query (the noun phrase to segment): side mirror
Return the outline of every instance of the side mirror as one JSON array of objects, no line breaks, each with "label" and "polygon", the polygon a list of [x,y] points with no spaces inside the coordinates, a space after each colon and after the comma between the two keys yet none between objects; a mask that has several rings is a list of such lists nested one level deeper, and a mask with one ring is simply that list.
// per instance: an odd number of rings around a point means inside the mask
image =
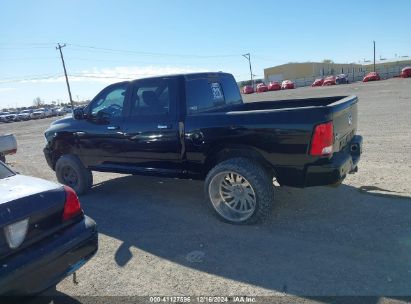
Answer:
[{"label": "side mirror", "polygon": [[78,109],[74,109],[73,114],[74,119],[75,119],[79,120],[84,119],[84,112],[82,108],[76,108]]}]

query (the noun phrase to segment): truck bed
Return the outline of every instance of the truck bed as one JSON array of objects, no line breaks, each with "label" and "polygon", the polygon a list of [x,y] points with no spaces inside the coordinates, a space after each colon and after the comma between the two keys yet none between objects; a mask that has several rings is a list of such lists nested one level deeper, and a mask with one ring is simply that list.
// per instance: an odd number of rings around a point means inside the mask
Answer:
[{"label": "truck bed", "polygon": [[308,166],[324,161],[324,158],[309,156],[309,149],[313,130],[317,124],[329,121],[333,121],[335,139],[332,152],[336,153],[345,148],[346,144],[354,137],[357,127],[357,106],[358,98],[354,96],[332,96],[334,97],[253,102],[234,105],[227,109],[187,116],[185,128],[188,134],[201,132],[206,140],[201,146],[187,145],[187,159],[193,172],[199,170],[195,167],[200,165],[211,152],[221,146],[228,147],[232,145],[233,149],[243,146],[254,149],[276,168],[281,184],[300,187],[305,185],[305,171]]},{"label": "truck bed", "polygon": [[356,99],[356,96],[333,96],[331,97],[312,98],[302,99],[279,100],[267,101],[249,102],[234,106],[233,107],[232,111],[257,111],[280,110],[292,110],[302,108],[335,107],[344,103],[349,100]]}]

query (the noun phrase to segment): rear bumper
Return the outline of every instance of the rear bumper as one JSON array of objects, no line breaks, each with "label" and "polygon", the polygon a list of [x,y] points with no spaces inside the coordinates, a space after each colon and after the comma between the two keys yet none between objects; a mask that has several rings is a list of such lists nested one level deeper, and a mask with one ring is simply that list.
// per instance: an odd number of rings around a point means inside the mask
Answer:
[{"label": "rear bumper", "polygon": [[90,218],[86,216],[83,220],[50,237],[27,248],[16,254],[1,260],[0,279],[0,295],[29,295],[39,293],[53,286],[85,264],[96,252],[98,247],[98,237],[96,223]]},{"label": "rear bumper", "polygon": [[333,157],[322,164],[308,165],[306,169],[305,180],[305,186],[307,187],[311,186],[334,185],[342,182],[348,173],[353,173],[357,171],[358,165],[362,151],[362,136],[356,135],[345,148],[345,149],[334,154]]}]

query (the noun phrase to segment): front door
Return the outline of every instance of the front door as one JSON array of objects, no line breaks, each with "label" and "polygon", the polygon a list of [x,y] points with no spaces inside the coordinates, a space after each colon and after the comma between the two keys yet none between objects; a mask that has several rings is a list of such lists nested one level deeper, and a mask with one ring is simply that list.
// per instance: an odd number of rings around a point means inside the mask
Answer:
[{"label": "front door", "polygon": [[122,129],[127,110],[126,109],[126,97],[128,93],[129,83],[125,82],[112,85],[106,88],[95,97],[85,109],[86,116],[85,127],[81,131],[76,132],[79,145],[79,155],[83,161],[87,166],[99,168],[115,166],[121,163],[122,154],[124,146],[124,135]]}]

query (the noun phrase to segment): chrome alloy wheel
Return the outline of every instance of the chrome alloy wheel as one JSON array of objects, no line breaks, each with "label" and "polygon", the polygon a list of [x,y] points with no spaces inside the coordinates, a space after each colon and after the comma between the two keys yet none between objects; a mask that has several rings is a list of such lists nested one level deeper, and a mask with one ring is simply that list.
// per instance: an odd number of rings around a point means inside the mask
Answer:
[{"label": "chrome alloy wheel", "polygon": [[244,221],[251,217],[255,211],[256,207],[256,195],[252,186],[243,176],[235,172],[221,172],[213,177],[209,185],[209,196],[215,210],[225,219],[234,222],[239,222]]}]

